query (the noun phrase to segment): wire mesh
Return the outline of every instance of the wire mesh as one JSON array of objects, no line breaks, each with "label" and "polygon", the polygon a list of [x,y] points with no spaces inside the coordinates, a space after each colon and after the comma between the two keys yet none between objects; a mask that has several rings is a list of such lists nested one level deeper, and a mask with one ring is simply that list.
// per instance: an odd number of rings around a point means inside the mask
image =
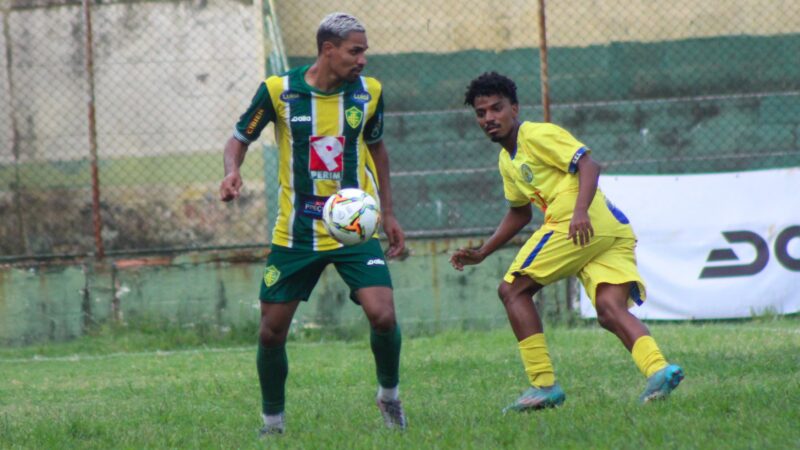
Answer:
[{"label": "wire mesh", "polygon": [[[83,6],[73,1],[5,1],[1,2],[3,59],[0,77],[0,138],[4,144],[0,157],[0,253],[3,259],[96,254],[93,213],[103,220],[99,238],[108,254],[260,245],[269,241],[267,192],[275,189],[276,180],[265,174],[270,138],[266,130],[259,145],[251,145],[243,170],[246,188],[238,202],[229,205],[217,201],[217,189],[222,173],[222,147],[259,82],[269,73],[313,62],[316,53],[315,34],[319,21],[330,11],[349,11],[365,24],[370,45],[366,73],[383,82],[387,115],[384,138],[391,156],[395,210],[409,237],[480,235],[491,231],[506,209],[496,164],[499,148],[486,139],[462,101],[469,80],[492,69],[516,80],[523,120],[543,120],[541,61],[547,57],[546,91],[553,119],[590,147],[607,172],[622,174],[692,173],[800,166],[800,14],[791,1],[740,0],[735,2],[679,0],[666,5],[644,0],[550,2],[527,0],[402,1],[379,5],[363,0],[265,0],[251,3],[227,0],[86,2],[92,19],[90,45]],[[100,203],[92,205],[90,137],[97,141]],[[540,31],[547,31],[546,53],[541,51]],[[94,105],[96,121],[88,119],[88,103]],[[91,71],[87,67],[87,48],[94,56]],[[542,11],[546,30],[538,29]]]}]

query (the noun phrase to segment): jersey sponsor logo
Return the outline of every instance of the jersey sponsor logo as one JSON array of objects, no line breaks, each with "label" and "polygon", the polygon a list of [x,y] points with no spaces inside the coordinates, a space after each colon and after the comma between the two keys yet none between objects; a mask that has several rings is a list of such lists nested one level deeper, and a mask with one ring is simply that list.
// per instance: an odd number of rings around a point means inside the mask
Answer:
[{"label": "jersey sponsor logo", "polygon": [[361,124],[363,116],[363,112],[360,108],[353,106],[345,111],[345,115],[347,123],[351,128],[356,129]]},{"label": "jersey sponsor logo", "polygon": [[300,213],[313,219],[322,220],[322,213],[327,197],[321,197],[312,195],[300,194],[301,208]]},{"label": "jersey sponsor logo", "polygon": [[311,136],[309,139],[310,144],[309,171],[311,179],[334,180],[341,180],[343,171],[343,157],[345,141],[345,136]]},{"label": "jersey sponsor logo", "polygon": [[312,120],[311,116],[305,115],[298,115],[300,116],[295,116],[291,117],[290,122],[293,123],[308,123],[312,121]]},{"label": "jersey sponsor logo", "polygon": [[270,265],[265,269],[264,280],[266,287],[270,287],[276,283],[280,277],[280,271],[274,265]]},{"label": "jersey sponsor logo", "polygon": [[[738,230],[734,231],[723,231],[722,234],[729,244],[745,243],[754,247],[756,255],[753,261],[743,264],[725,265],[721,266],[713,265],[704,267],[699,275],[699,279],[745,276],[750,276],[758,274],[767,266],[770,256],[770,250],[767,241],[757,233],[746,230]],[[774,246],[774,254],[781,265],[788,270],[800,273],[800,257],[794,257],[789,252],[789,244],[791,240],[800,238],[800,225],[792,225],[781,231],[777,236]],[[707,262],[738,261],[739,257],[731,247],[722,249],[712,249],[707,258]]]},{"label": "jersey sponsor logo", "polygon": [[279,99],[280,97],[280,100],[286,103],[291,103],[300,99],[301,98],[301,94],[297,92],[289,90],[286,90],[281,93]]},{"label": "jersey sponsor logo", "polygon": [[368,266],[380,265],[384,266],[386,264],[384,260],[379,258],[374,258],[369,260],[368,260],[366,264]]},{"label": "jersey sponsor logo", "polygon": [[252,135],[262,118],[264,114],[264,109],[258,109],[248,125],[245,131],[248,135]]},{"label": "jersey sponsor logo", "polygon": [[356,90],[352,95],[352,100],[355,102],[363,104],[368,103],[372,98],[371,94],[368,92],[364,90]]},{"label": "jersey sponsor logo", "polygon": [[521,173],[523,178],[525,182],[530,183],[534,182],[533,181],[534,176],[532,171],[530,168],[527,164],[522,164],[520,168]]}]

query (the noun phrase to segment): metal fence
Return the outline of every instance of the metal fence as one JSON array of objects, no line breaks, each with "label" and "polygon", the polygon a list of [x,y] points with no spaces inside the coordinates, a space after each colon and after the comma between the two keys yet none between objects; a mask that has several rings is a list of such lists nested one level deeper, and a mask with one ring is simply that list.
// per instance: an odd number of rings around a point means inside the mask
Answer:
[{"label": "metal fence", "polygon": [[489,69],[511,76],[518,83],[523,119],[539,121],[547,117],[568,129],[590,147],[607,172],[623,174],[691,173],[800,166],[800,11],[787,1],[678,1],[665,5],[649,1],[444,0],[439,2],[411,0],[383,4],[361,1],[266,0],[252,3],[223,0],[195,1],[142,1],[2,0],[1,44],[5,54],[0,75],[0,255],[5,260],[264,245],[269,239],[267,194],[276,186],[270,171],[270,135],[251,148],[244,166],[246,189],[238,202],[227,206],[216,199],[222,171],[222,147],[265,73],[314,61],[316,28],[323,15],[338,10],[350,11],[365,23],[370,46],[366,73],[383,81],[387,113],[385,139],[390,152],[396,212],[410,237],[483,234],[491,231],[505,210],[496,162],[498,148],[486,139],[463,104],[463,92],[470,79]]}]

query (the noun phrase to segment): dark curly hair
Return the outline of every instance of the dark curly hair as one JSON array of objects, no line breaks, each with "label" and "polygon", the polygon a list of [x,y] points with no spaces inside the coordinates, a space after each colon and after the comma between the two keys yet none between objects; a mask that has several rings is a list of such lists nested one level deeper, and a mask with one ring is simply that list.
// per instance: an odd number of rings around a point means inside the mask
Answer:
[{"label": "dark curly hair", "polygon": [[498,95],[508,98],[512,104],[518,104],[516,89],[516,85],[510,78],[493,71],[491,72],[486,72],[471,81],[465,94],[464,105],[474,106],[475,97],[484,96]]}]

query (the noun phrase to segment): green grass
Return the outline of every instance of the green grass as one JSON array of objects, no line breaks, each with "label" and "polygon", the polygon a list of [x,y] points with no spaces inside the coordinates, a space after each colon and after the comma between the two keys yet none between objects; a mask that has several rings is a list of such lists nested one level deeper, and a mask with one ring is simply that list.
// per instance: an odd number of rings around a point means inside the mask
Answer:
[{"label": "green grass", "polygon": [[[102,158],[98,165],[101,185],[105,187],[124,187],[146,185],[184,185],[197,182],[209,182],[218,183],[223,177],[222,151],[216,152],[176,155],[165,155],[145,157]],[[19,167],[20,184],[26,189],[83,188],[91,186],[91,173],[88,159],[71,161],[40,161],[21,163]],[[249,181],[262,180],[264,171],[262,151],[250,151],[242,168],[242,176]],[[12,164],[0,164],[0,185],[4,189],[16,180],[15,169]]]},{"label": "green grass", "polygon": [[120,346],[119,341],[101,338],[95,346],[56,345],[48,348],[50,356],[33,358],[42,348],[9,349],[0,354],[0,448],[259,448],[265,445],[282,448],[800,448],[800,322],[793,318],[705,324],[651,324],[651,330],[669,358],[683,366],[688,377],[669,401],[640,407],[635,400],[645,383],[625,350],[612,335],[596,327],[547,329],[548,342],[560,382],[568,394],[565,406],[555,410],[503,416],[499,410],[517,396],[526,383],[510,329],[480,332],[448,332],[404,341],[401,389],[409,420],[409,430],[402,434],[383,429],[374,403],[374,369],[367,339],[327,342],[292,341],[289,345],[290,373],[288,384],[288,433],[267,442],[255,440],[260,400],[254,364],[255,352],[253,346],[220,348],[195,347],[166,353],[147,348],[153,341],[132,339]]}]

